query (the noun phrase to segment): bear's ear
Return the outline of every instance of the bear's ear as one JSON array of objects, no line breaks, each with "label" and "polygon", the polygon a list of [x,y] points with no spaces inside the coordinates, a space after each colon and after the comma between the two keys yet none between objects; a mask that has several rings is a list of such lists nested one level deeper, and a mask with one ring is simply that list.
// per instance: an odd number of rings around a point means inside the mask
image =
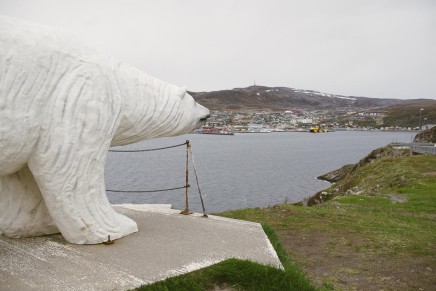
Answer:
[{"label": "bear's ear", "polygon": [[181,99],[183,99],[185,95],[187,92],[187,88],[185,87],[180,87],[179,89],[178,87],[177,94]]}]

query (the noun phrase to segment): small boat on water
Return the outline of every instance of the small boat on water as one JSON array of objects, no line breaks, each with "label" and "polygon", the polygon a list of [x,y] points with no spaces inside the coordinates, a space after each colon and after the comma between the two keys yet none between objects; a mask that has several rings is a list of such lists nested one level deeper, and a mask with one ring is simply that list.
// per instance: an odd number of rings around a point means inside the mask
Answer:
[{"label": "small boat on water", "polygon": [[320,133],[329,132],[328,128],[326,127],[322,127],[315,125],[313,125],[311,126],[309,131],[312,133]]}]

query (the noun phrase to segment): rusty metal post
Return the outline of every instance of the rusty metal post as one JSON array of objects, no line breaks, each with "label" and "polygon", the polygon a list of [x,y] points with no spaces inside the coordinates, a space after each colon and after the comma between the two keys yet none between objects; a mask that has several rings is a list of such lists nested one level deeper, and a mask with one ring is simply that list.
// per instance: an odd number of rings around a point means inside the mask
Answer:
[{"label": "rusty metal post", "polygon": [[185,210],[182,211],[181,214],[186,215],[192,214],[191,213],[189,210],[188,194],[189,182],[189,156],[190,144],[189,140],[186,140],[186,201]]},{"label": "rusty metal post", "polygon": [[203,198],[199,183],[198,177],[194,160],[194,156],[192,152],[191,147],[189,149],[191,156],[192,163],[196,180],[199,194],[203,210],[203,217],[208,218],[204,204]]}]

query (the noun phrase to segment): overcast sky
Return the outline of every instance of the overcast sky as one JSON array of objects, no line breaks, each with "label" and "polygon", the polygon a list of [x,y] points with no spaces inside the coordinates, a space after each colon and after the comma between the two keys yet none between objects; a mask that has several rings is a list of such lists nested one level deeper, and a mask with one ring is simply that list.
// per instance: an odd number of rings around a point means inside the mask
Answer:
[{"label": "overcast sky", "polygon": [[436,0],[276,0],[218,0],[214,1],[200,0],[95,0],[0,0],[0,14],[11,16],[49,25],[74,33],[92,46],[167,82],[186,87],[192,91],[208,91],[250,86],[254,83],[267,86],[281,86],[322,91],[327,93],[384,98],[427,98],[436,99]]}]

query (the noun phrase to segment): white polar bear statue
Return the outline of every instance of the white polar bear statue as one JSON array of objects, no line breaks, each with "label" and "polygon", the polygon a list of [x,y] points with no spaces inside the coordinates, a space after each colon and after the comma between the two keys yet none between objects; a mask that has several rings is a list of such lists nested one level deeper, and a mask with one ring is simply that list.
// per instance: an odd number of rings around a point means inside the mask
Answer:
[{"label": "white polar bear statue", "polygon": [[94,244],[107,241],[109,234],[111,239],[117,239],[137,231],[136,222],[114,211],[106,196],[104,180],[104,165],[109,147],[125,145],[146,139],[184,134],[198,127],[209,116],[209,111],[195,102],[186,90],[156,79],[126,64],[114,62],[110,57],[103,56],[63,33],[48,27],[27,23],[9,17],[0,17],[0,233],[12,238],[35,236],[60,232],[68,242],[79,244]]}]

